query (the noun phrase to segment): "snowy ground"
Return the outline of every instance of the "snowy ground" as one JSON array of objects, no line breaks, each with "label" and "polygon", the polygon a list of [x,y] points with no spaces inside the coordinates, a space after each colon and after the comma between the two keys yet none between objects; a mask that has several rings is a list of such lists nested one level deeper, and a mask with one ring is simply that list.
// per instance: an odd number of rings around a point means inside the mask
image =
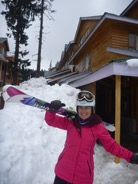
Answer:
[{"label": "snowy ground", "polygon": [[[50,127],[45,123],[44,118],[45,111],[32,107],[26,106],[22,104],[10,103],[6,103],[4,109],[0,111],[0,184],[52,184],[54,177],[54,167],[58,156],[64,145],[65,136],[66,132],[55,128]],[[113,163],[113,156],[108,153],[100,146],[95,146],[95,153],[94,157],[95,161],[95,177],[94,184],[134,184],[138,178],[138,165],[134,165],[130,164],[123,160],[118,164]],[[36,79],[32,78],[32,79],[23,83],[18,86],[17,85],[18,89],[22,90],[28,94],[33,95],[37,97],[49,101],[56,99],[60,99],[63,103],[67,104],[67,107],[72,106],[75,108],[75,100],[76,94],[78,90],[67,85],[58,86],[58,85],[50,86],[46,84],[46,80],[43,78]]]}]

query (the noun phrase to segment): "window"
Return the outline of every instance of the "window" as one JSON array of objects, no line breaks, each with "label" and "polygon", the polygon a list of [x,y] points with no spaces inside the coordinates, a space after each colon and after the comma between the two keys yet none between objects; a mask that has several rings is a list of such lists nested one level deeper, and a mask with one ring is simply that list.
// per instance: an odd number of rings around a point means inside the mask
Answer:
[{"label": "window", "polygon": [[89,70],[90,62],[90,54],[88,52],[84,57],[82,63],[82,71],[88,71]]},{"label": "window", "polygon": [[132,33],[130,33],[129,36],[129,49],[136,50],[138,50],[138,34]]},{"label": "window", "polygon": [[89,28],[88,28],[85,34],[86,36],[87,38],[90,32]]},{"label": "window", "polygon": [[88,54],[87,53],[85,60],[86,66],[86,70],[90,69],[89,68],[90,59],[90,55]]},{"label": "window", "polygon": [[81,38],[80,43],[80,47],[82,45],[85,39],[85,38],[84,34]]},{"label": "window", "polygon": [[90,32],[88,28],[82,36],[80,40],[79,46],[81,46],[88,36]]}]

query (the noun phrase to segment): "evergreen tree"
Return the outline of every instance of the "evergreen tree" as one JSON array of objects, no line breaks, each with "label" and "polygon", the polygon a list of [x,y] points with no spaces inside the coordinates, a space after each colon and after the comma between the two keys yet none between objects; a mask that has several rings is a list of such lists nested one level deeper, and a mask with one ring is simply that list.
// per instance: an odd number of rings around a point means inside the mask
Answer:
[{"label": "evergreen tree", "polygon": [[1,13],[3,15],[4,15],[7,22],[8,29],[12,31],[13,36],[15,40],[15,52],[14,69],[13,84],[17,84],[17,80],[18,74],[20,68],[23,64],[28,65],[29,65],[28,60],[23,60],[20,58],[22,58],[28,54],[29,53],[25,50],[26,51],[21,51],[20,49],[20,45],[24,45],[26,46],[28,45],[27,40],[28,42],[28,37],[25,32],[25,30],[29,28],[31,26],[31,22],[35,20],[35,16],[40,12],[39,2],[40,0],[4,0],[0,1],[6,6],[6,10]]},{"label": "evergreen tree", "polygon": [[48,71],[49,70],[50,71],[52,67],[52,62],[51,60],[49,67]]}]

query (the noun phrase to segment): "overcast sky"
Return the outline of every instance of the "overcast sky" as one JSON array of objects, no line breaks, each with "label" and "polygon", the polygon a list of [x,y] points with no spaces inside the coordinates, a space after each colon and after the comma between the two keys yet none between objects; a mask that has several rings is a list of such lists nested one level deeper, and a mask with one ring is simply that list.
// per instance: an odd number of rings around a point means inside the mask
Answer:
[{"label": "overcast sky", "polygon": [[[42,56],[41,69],[43,69],[48,70],[51,60],[52,62],[52,66],[55,66],[56,62],[60,60],[61,54],[64,49],[65,44],[67,44],[74,39],[75,34],[76,32],[80,17],[94,16],[98,15],[102,15],[105,13],[103,12],[113,13],[118,15],[133,1],[131,0],[54,0],[53,5],[53,9],[57,10],[56,11],[53,15],[54,20],[49,21],[45,15],[44,24],[44,36],[43,41]],[[29,37],[29,45],[24,49],[26,49],[31,52],[28,54],[27,58],[29,58],[32,62],[32,68],[36,70],[36,63],[38,47],[38,42],[37,38],[38,38],[39,23],[37,20],[27,31],[27,33]],[[6,37],[7,30],[6,23],[4,16],[0,15],[0,37]],[[13,53],[14,51],[14,42],[13,38],[8,38],[9,48],[10,46],[10,52]],[[0,4],[0,13],[2,9],[3,10],[4,10],[4,6]]]}]

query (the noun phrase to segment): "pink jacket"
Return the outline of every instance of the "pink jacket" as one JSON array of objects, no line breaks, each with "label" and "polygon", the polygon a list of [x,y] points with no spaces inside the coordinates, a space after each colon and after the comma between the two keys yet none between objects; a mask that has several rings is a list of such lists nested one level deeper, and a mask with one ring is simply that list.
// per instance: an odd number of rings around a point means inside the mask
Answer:
[{"label": "pink jacket", "polygon": [[55,114],[47,111],[45,116],[45,120],[48,125],[62,129],[67,131],[67,135],[66,139],[65,146],[58,159],[57,163],[55,167],[55,174],[59,177],[71,183],[76,184],[91,184],[93,183],[94,173],[94,165],[93,161],[94,147],[97,139],[99,139],[106,151],[110,153],[126,160],[129,162],[131,157],[133,153],[130,151],[124,148],[115,142],[115,141],[110,135],[102,123],[95,125],[90,127],[86,126],[81,127],[81,129],[77,129],[74,125],[72,121],[69,121],[66,117],[62,117]]}]

